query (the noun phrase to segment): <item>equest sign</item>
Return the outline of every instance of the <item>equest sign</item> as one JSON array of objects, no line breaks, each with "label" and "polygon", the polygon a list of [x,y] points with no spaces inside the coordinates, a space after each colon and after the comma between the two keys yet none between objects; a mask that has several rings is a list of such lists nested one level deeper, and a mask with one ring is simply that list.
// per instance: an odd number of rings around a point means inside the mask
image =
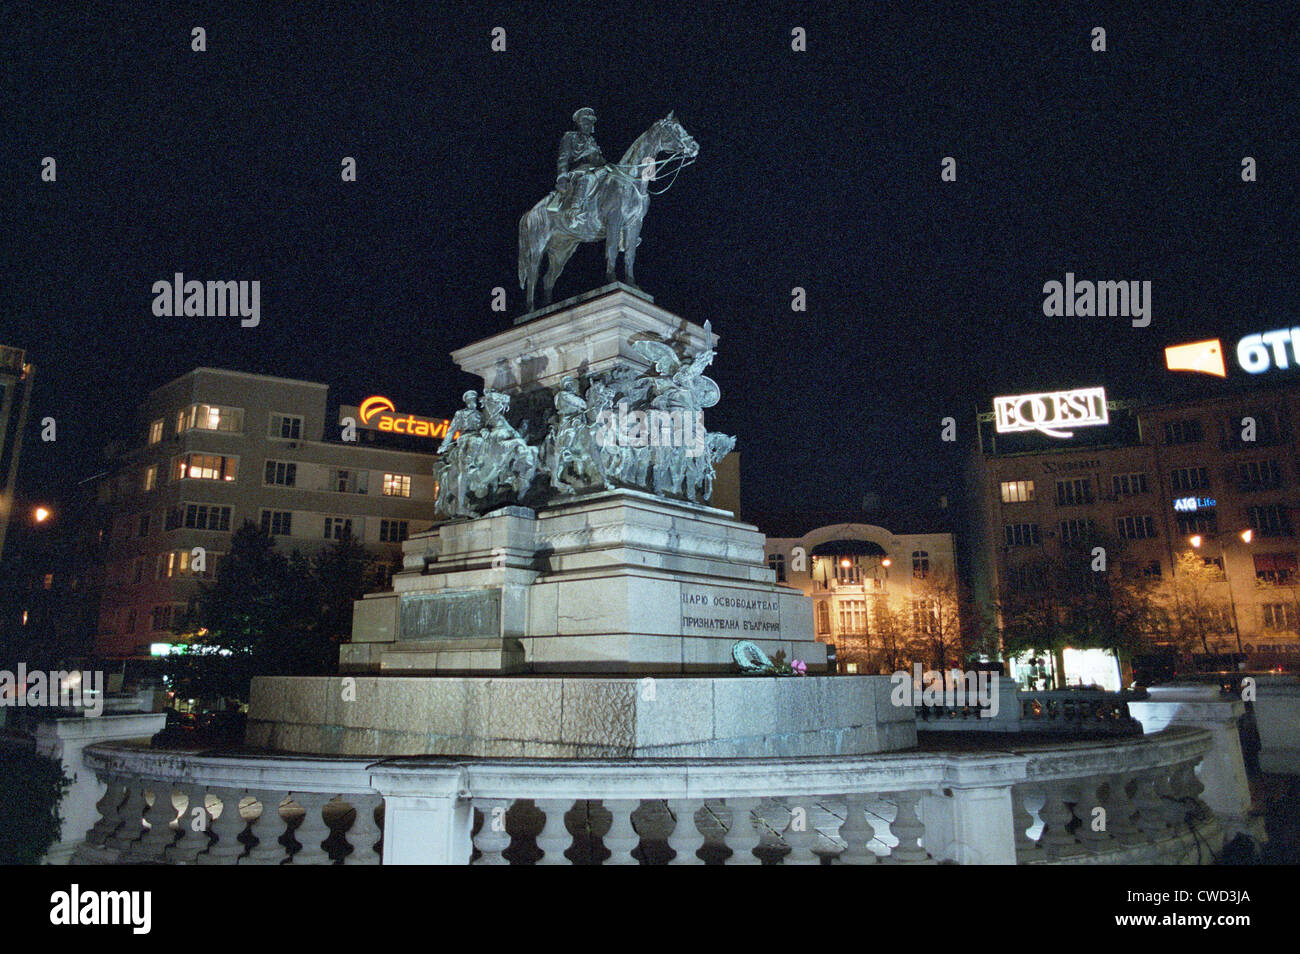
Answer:
[{"label": "equest sign", "polygon": [[997,397],[993,400],[997,433],[1038,432],[1054,438],[1070,438],[1074,433],[1061,429],[1109,424],[1108,408],[1104,388],[1098,387],[1066,391]]}]

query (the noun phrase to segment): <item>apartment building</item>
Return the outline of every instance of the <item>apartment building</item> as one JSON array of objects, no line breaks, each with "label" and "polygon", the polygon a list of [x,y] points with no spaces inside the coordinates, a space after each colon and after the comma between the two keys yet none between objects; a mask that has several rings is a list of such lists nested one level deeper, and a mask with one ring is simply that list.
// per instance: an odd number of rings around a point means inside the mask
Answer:
[{"label": "apartment building", "polygon": [[1181,554],[1193,552],[1218,575],[1214,612],[1223,616],[1212,652],[1244,652],[1253,666],[1295,665],[1300,655],[1300,574],[1297,570],[1296,514],[1300,503],[1300,452],[1295,426],[1300,409],[1300,386],[1248,390],[1195,400],[1161,403],[1108,402],[1107,421],[1075,427],[1052,424],[1053,434],[1030,430],[998,432],[1012,417],[982,413],[967,475],[970,566],[977,598],[996,605],[1016,590],[1034,586],[1033,567],[1060,557],[1062,547],[1099,531],[1122,544],[1123,555],[1112,573],[1169,581]]},{"label": "apartment building", "polygon": [[197,594],[200,582],[213,579],[234,531],[249,520],[273,536],[279,548],[311,554],[348,533],[385,561],[399,561],[401,541],[435,523],[434,454],[430,451],[401,450],[361,441],[344,442],[337,426],[326,426],[328,387],[324,384],[200,367],[153,391],[135,414],[130,440],[114,453],[114,466],[100,481],[97,497],[106,514],[107,556],[96,643],[97,656],[137,659],[183,638],[172,630]]}]

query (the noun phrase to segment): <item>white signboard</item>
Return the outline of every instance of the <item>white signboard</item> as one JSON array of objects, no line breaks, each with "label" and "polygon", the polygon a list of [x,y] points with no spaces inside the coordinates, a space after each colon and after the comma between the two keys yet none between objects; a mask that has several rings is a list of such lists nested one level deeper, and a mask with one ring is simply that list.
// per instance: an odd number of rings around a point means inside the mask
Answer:
[{"label": "white signboard", "polygon": [[997,433],[1008,433],[1036,431],[1055,438],[1070,438],[1074,433],[1063,428],[1104,425],[1109,423],[1107,404],[1104,388],[1098,387],[1066,391],[998,397],[994,399],[995,424]]}]

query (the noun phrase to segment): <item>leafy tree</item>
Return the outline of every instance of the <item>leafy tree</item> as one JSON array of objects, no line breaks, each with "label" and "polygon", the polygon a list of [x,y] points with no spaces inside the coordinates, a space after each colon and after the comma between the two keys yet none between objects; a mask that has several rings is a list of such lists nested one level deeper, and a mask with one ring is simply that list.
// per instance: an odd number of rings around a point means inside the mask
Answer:
[{"label": "leafy tree", "polygon": [[324,652],[317,642],[320,637],[318,584],[309,561],[296,552],[287,556],[276,550],[272,538],[249,520],[232,535],[230,550],[220,565],[215,582],[203,588],[185,627],[196,630],[186,653],[168,657],[168,671],[178,692],[191,697],[219,696],[247,700],[253,675],[317,675]]},{"label": "leafy tree", "polygon": [[1208,563],[1196,550],[1184,550],[1175,557],[1173,575],[1164,589],[1161,602],[1165,621],[1164,629],[1167,639],[1185,653],[1200,651],[1210,655],[1212,642],[1233,634],[1230,600],[1226,595],[1227,585],[1222,569],[1214,563]]},{"label": "leafy tree", "polygon": [[0,748],[0,834],[0,865],[32,865],[37,863],[59,836],[62,823],[59,806],[64,793],[71,784],[59,761],[16,747]]}]

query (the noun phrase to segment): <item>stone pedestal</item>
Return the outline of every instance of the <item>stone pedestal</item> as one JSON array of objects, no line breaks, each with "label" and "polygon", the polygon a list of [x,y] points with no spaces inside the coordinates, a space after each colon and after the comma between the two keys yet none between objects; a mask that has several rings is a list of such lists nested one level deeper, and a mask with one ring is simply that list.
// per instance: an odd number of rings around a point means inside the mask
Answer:
[{"label": "stone pedestal", "polygon": [[249,745],[283,752],[374,757],[431,755],[575,759],[616,758],[740,758],[857,755],[915,747],[915,710],[891,704],[889,676],[745,676],[685,677],[480,676],[440,677],[368,676],[352,677],[261,677],[254,679],[246,740]]},{"label": "stone pedestal", "polygon": [[764,563],[762,533],[723,511],[627,489],[576,497],[535,512],[514,506],[475,520],[451,522],[405,542],[404,571],[394,577],[392,593],[372,595],[357,604],[352,643],[341,650],[343,672],[466,673],[680,673],[733,671],[731,647],[738,640],[752,640],[768,653],[806,661],[811,672],[824,671],[826,647],[814,639],[811,601],[793,588],[774,583],[774,573]]}]

